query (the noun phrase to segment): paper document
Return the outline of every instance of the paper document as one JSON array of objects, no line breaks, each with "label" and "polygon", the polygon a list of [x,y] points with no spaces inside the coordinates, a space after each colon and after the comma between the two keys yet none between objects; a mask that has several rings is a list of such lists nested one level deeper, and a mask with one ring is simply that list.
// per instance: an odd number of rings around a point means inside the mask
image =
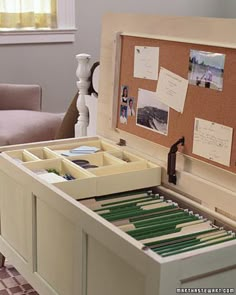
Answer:
[{"label": "paper document", "polygon": [[64,182],[67,181],[66,179],[61,176],[58,175],[54,173],[46,173],[42,174],[39,174],[38,177],[50,183]]},{"label": "paper document", "polygon": [[158,79],[159,61],[159,47],[158,47],[157,47],[135,46],[134,61],[134,77],[137,78],[145,79],[156,80]]},{"label": "paper document", "polygon": [[80,147],[69,150],[67,150],[61,151],[61,155],[66,156],[67,156],[84,155],[96,153],[96,152],[100,151],[100,148],[88,146],[80,146]]},{"label": "paper document", "polygon": [[96,152],[100,150],[100,148],[89,146],[81,146],[77,148],[75,148],[70,150],[71,153],[80,154],[91,154]]},{"label": "paper document", "polygon": [[223,125],[209,121],[197,118],[195,118],[194,132],[193,151],[194,154],[201,156],[205,158],[230,167],[230,161],[232,142],[233,128]]},{"label": "paper document", "polygon": [[183,112],[187,91],[188,85],[188,80],[187,80],[176,74],[164,68],[161,68],[158,81],[156,93],[158,97],[158,99],[170,107],[181,113]]}]

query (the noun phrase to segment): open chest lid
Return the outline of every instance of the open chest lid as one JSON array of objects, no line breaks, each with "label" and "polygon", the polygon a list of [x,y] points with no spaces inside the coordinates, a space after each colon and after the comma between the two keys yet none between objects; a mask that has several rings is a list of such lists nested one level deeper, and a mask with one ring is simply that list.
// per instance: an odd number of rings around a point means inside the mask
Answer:
[{"label": "open chest lid", "polygon": [[[193,201],[236,221],[236,134],[234,130],[236,126],[235,114],[236,102],[232,95],[236,90],[236,84],[232,82],[236,76],[236,37],[233,29],[236,24],[236,20],[228,19],[181,17],[171,17],[151,15],[117,14],[107,14],[103,20],[101,45],[98,111],[98,134],[116,143],[121,141],[126,143],[125,149],[130,150],[162,166],[162,185],[184,195]],[[206,66],[208,62],[211,69],[217,71],[217,66],[221,61],[217,62],[214,56],[220,55],[224,62],[224,67],[220,69],[224,85],[215,89],[209,89],[188,83],[187,93],[183,110],[180,112],[170,107],[168,113],[168,134],[162,134],[141,126],[137,126],[140,101],[140,89],[155,92],[158,79],[141,78],[135,71],[142,71],[146,67],[152,66],[150,60],[153,52],[152,48],[157,48],[158,70],[163,67],[187,80],[191,72],[190,63],[194,64],[191,52],[203,53],[205,60],[197,61],[195,65]],[[227,165],[220,163],[217,159],[220,152],[224,154],[227,149],[221,148],[215,154],[213,160],[203,154],[193,153],[194,140],[194,126],[197,117],[202,124],[203,137],[200,147],[211,143],[207,138],[209,132],[204,133],[204,119],[207,123],[212,123],[221,128],[226,125],[230,130],[232,142],[227,141],[230,159]],[[170,147],[184,135],[185,144],[177,154],[176,172],[177,184],[168,183],[167,162]],[[127,85],[130,93],[128,97],[133,99],[136,115],[132,119],[128,113],[128,102],[122,102],[122,90]],[[149,53],[137,58],[135,50],[139,53],[145,48],[150,49]],[[219,139],[214,142],[216,146],[230,137],[219,135]],[[126,122],[119,121],[125,103]],[[221,131],[217,129],[214,135]],[[211,57],[207,60],[208,52]]]}]

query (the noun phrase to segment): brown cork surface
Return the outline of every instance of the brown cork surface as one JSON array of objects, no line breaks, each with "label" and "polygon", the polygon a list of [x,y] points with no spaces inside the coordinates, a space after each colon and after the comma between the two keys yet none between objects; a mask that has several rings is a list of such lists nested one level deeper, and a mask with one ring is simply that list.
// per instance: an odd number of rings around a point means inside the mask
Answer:
[{"label": "brown cork surface", "polygon": [[[122,40],[120,74],[118,102],[118,112],[117,126],[118,128],[167,147],[169,147],[177,140],[184,135],[185,141],[184,153],[230,171],[236,172],[236,133],[233,132],[232,150],[230,167],[225,166],[198,156],[192,153],[194,122],[195,118],[199,118],[211,121],[231,127],[236,130],[236,50],[228,48],[187,43],[146,38],[129,36],[121,36]],[[129,97],[135,97],[135,109],[137,106],[138,92],[138,88],[146,89],[152,91],[156,91],[157,81],[137,78],[133,78],[134,60],[134,46],[151,46],[160,48],[159,57],[159,67],[163,67],[177,74],[188,80],[188,73],[190,49],[226,54],[225,61],[223,87],[223,91],[218,91],[189,84],[183,113],[182,114],[170,108],[169,117],[168,135],[167,136],[136,125],[136,117],[128,117],[128,124],[121,124],[119,121],[121,101],[121,85],[129,85]]]}]

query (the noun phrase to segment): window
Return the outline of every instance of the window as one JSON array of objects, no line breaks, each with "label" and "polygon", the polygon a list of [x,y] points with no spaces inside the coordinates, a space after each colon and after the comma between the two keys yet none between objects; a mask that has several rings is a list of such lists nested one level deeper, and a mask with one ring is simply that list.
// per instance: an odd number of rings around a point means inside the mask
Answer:
[{"label": "window", "polygon": [[40,28],[57,28],[57,14],[56,7],[57,5],[56,0],[44,0],[38,1],[34,0],[28,1],[30,0],[0,0],[0,27],[7,29],[16,29],[29,28],[33,29]]},{"label": "window", "polygon": [[75,5],[74,0],[0,0],[0,44],[26,43],[59,42],[74,42],[75,26]]}]

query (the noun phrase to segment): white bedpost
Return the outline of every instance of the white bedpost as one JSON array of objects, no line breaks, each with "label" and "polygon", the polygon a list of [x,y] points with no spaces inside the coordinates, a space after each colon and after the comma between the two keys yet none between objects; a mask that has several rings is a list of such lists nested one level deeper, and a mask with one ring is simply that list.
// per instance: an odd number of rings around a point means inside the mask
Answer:
[{"label": "white bedpost", "polygon": [[77,101],[77,108],[79,112],[79,116],[78,121],[75,125],[75,136],[77,137],[86,136],[87,134],[87,129],[89,122],[89,112],[85,102],[85,95],[88,94],[88,89],[90,85],[90,83],[88,80],[90,76],[90,67],[89,63],[91,58],[91,56],[87,54],[77,54],[76,58],[78,62],[78,66],[76,72],[77,77],[79,81],[77,83],[78,91],[79,95]]}]

